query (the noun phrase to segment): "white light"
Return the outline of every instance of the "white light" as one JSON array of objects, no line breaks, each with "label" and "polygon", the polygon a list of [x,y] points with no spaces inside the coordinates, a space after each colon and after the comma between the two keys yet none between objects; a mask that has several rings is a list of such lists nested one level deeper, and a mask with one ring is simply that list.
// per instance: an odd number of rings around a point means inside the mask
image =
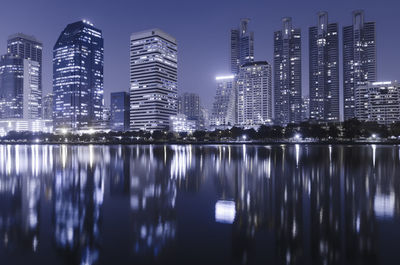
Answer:
[{"label": "white light", "polygon": [[215,206],[215,218],[216,222],[223,223],[232,224],[234,221],[236,213],[235,205],[235,201],[227,201],[221,200],[217,202]]},{"label": "white light", "polygon": [[218,76],[217,75],[216,80],[219,80],[232,79],[236,76],[232,75],[227,75],[229,76]]},{"label": "white light", "polygon": [[247,138],[246,134],[245,136],[244,134],[242,137],[243,140],[246,140]]},{"label": "white light", "polygon": [[385,85],[389,85],[393,83],[390,81],[386,81],[384,82],[373,82],[372,85],[374,86]]},{"label": "white light", "polygon": [[378,136],[376,134],[372,134],[372,138],[376,138]]},{"label": "white light", "polygon": [[295,134],[295,138],[296,140],[300,140],[301,139],[301,135],[299,134]]}]

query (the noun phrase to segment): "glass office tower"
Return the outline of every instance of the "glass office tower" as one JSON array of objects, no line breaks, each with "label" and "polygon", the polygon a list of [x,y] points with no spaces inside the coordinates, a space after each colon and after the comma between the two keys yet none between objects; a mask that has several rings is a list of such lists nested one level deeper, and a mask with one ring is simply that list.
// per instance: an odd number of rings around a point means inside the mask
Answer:
[{"label": "glass office tower", "polygon": [[364,11],[353,11],[353,25],[344,27],[343,30],[343,63],[344,113],[344,121],[355,117],[355,90],[360,86],[364,86],[369,82],[375,82],[377,79],[376,44],[376,27],[375,22],[364,22]]},{"label": "glass office tower", "polygon": [[59,37],[53,49],[53,79],[54,109],[53,121],[55,129],[66,129],[73,130],[86,129],[96,125],[102,120],[103,100],[103,73],[104,57],[103,38],[101,30],[97,29],[90,22],[83,20],[67,25]]},{"label": "glass office tower", "polygon": [[129,130],[129,93],[127,92],[113,92],[115,93],[111,93],[111,103],[110,107],[111,121],[111,129],[115,131],[125,131]]},{"label": "glass office tower", "polygon": [[238,75],[240,66],[246,63],[253,62],[254,60],[254,32],[248,30],[249,19],[241,19],[239,29],[231,29],[231,72]]},{"label": "glass office tower", "polygon": [[283,29],[274,33],[274,89],[275,111],[275,121],[277,124],[286,125],[290,123],[299,123],[301,120],[302,75],[301,77],[301,30],[298,28],[296,29],[292,27],[292,18],[283,18]]},{"label": "glass office tower", "polygon": [[323,122],[336,122],[340,120],[339,105],[339,53],[338,30],[338,23],[328,23],[328,12],[319,12],[317,26],[309,27],[309,71],[310,119]]}]

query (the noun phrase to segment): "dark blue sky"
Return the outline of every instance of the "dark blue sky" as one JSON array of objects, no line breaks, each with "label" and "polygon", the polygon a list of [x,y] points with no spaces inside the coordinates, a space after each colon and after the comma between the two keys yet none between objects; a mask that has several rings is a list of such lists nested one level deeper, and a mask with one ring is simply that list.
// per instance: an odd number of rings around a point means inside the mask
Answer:
[{"label": "dark blue sky", "polygon": [[129,37],[132,32],[158,27],[177,38],[179,47],[179,91],[198,92],[207,106],[211,105],[215,92],[215,76],[229,71],[229,29],[238,25],[240,18],[245,17],[251,18],[250,29],[255,31],[255,60],[266,60],[272,63],[273,43],[273,31],[281,28],[281,17],[292,15],[294,26],[302,28],[303,58],[303,93],[308,93],[308,27],[316,23],[316,13],[321,10],[328,10],[330,22],[339,22],[340,27],[351,24],[351,10],[364,8],[367,21],[377,21],[378,73],[378,80],[387,80],[399,79],[400,45],[400,18],[398,14],[400,7],[400,1],[394,0],[309,0],[262,1],[258,0],[155,0],[151,1],[119,0],[1,0],[0,31],[0,54],[6,53],[6,40],[9,35],[18,32],[34,35],[44,43],[43,76],[45,93],[52,90],[52,47],[61,32],[67,24],[82,19],[88,19],[104,32],[105,44],[105,86],[106,104],[108,105],[110,92],[129,89]]}]

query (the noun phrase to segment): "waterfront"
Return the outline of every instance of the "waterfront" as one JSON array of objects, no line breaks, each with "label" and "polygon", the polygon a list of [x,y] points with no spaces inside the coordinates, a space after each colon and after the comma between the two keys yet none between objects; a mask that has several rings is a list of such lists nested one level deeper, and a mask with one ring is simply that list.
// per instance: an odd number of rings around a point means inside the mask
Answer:
[{"label": "waterfront", "polygon": [[400,257],[397,247],[400,241],[400,147],[396,145],[289,145],[127,145],[123,146],[81,145],[0,145],[0,260],[6,264],[270,264],[397,264]]}]

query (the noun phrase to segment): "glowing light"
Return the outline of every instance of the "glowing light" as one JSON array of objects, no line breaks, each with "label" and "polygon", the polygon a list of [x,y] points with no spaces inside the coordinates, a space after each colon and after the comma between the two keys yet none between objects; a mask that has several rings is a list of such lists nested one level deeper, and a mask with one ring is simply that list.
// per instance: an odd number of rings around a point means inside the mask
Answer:
[{"label": "glowing light", "polygon": [[232,224],[234,221],[236,213],[235,205],[235,201],[232,201],[218,200],[215,206],[215,218],[216,222],[223,223]]},{"label": "glowing light", "polygon": [[216,78],[217,82],[219,80],[234,79],[235,75],[228,75],[226,76],[217,76]]}]

